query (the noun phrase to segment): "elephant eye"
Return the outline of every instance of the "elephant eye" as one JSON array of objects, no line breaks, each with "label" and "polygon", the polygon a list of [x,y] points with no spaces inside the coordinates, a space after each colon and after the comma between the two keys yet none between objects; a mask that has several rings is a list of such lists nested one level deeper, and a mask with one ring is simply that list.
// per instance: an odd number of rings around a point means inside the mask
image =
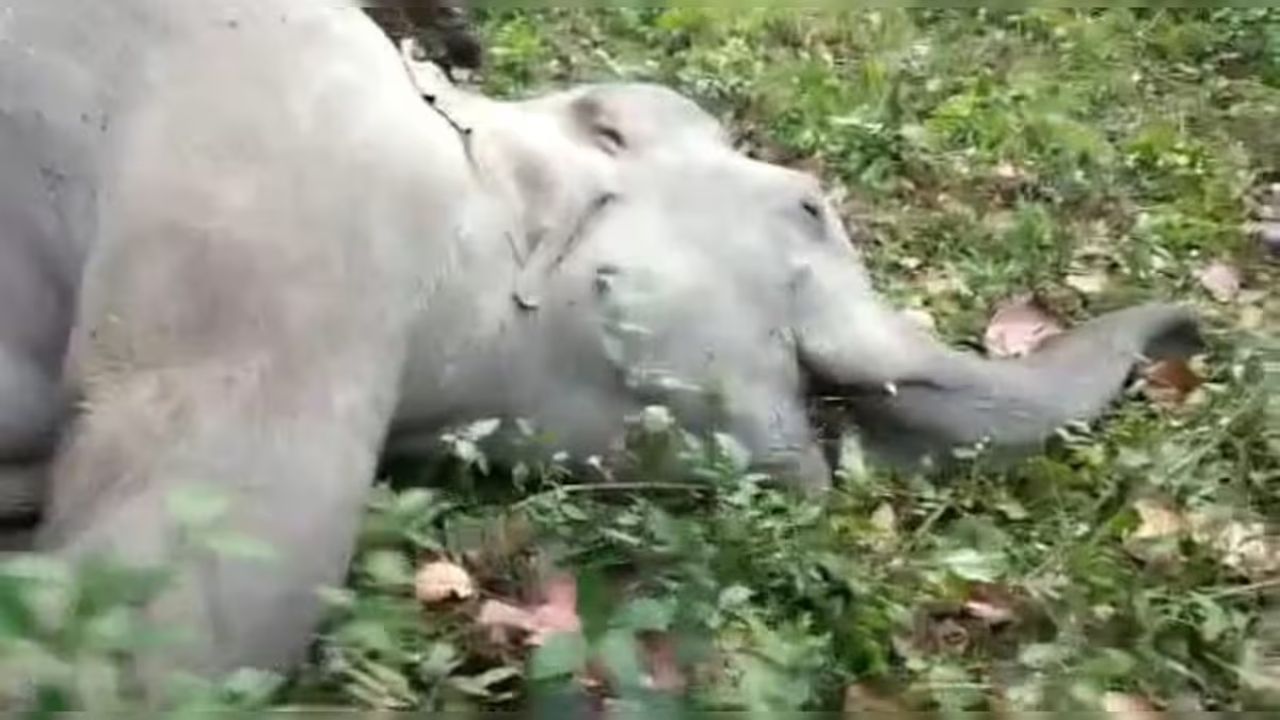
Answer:
[{"label": "elephant eye", "polygon": [[620,131],[612,127],[601,124],[593,128],[599,145],[608,155],[616,155],[627,149],[627,143]]},{"label": "elephant eye", "polygon": [[801,208],[806,214],[815,220],[821,221],[823,218],[823,211],[821,205],[817,202],[811,199],[807,199],[802,201],[801,202]]}]

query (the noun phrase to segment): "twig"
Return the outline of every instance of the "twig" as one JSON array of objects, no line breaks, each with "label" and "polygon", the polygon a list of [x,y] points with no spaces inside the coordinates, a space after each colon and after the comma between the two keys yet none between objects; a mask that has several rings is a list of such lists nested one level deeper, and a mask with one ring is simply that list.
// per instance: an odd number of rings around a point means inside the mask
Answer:
[{"label": "twig", "polygon": [[1280,588],[1280,577],[1276,577],[1246,585],[1230,587],[1210,593],[1209,597],[1216,598],[1224,598],[1261,592],[1272,589]]},{"label": "twig", "polygon": [[596,492],[675,491],[698,492],[709,492],[713,490],[713,486],[697,483],[665,482],[638,482],[629,482],[586,483],[560,486],[552,490],[537,493],[516,503],[512,509],[519,509],[533,502],[542,497],[558,493],[566,493],[575,494]]}]

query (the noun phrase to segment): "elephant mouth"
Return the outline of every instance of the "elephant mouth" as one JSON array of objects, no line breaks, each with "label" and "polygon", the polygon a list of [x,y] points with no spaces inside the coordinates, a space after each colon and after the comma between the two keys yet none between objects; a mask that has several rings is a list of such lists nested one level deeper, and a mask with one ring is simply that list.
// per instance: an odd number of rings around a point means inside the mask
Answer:
[{"label": "elephant mouth", "polygon": [[[822,370],[815,362],[807,361],[803,352],[799,352],[797,358],[803,400],[810,430],[830,468],[838,467],[843,444],[851,431],[859,430],[866,418],[864,406],[895,391],[901,383],[894,383],[893,387],[879,386],[842,380]],[[908,427],[900,427],[897,432],[910,432]]]}]

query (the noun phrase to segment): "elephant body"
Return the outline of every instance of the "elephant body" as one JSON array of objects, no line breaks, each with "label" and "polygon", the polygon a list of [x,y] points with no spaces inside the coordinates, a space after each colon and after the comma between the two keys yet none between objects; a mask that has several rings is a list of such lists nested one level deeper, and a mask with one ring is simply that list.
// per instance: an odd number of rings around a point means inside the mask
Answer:
[{"label": "elephant body", "polygon": [[1116,394],[1137,358],[1193,327],[1183,311],[1153,304],[1102,316],[1022,362],[991,362],[944,348],[883,305],[814,178],[737,154],[720,125],[690,100],[660,86],[634,84],[583,86],[515,103],[449,91],[436,108],[423,101],[394,46],[359,8],[293,0],[211,3],[193,0],[11,0],[0,5],[0,502],[41,511],[38,548],[70,557],[110,550],[137,564],[173,559],[178,537],[171,502],[174,491],[210,486],[228,495],[230,528],[270,541],[281,557],[275,563],[215,556],[182,563],[179,583],[152,608],[158,617],[198,634],[185,654],[156,661],[213,673],[245,665],[282,669],[299,657],[320,609],[314,588],[342,582],[365,493],[381,456],[420,452],[424,440],[450,424],[491,417],[530,418],[575,454],[603,453],[622,429],[622,417],[651,403],[668,404],[689,425],[726,427],[762,461],[773,461],[806,486],[821,487],[830,475],[805,408],[817,388],[849,396],[853,418],[887,459],[909,459],[980,439],[1029,448],[1061,422],[1095,417]]}]

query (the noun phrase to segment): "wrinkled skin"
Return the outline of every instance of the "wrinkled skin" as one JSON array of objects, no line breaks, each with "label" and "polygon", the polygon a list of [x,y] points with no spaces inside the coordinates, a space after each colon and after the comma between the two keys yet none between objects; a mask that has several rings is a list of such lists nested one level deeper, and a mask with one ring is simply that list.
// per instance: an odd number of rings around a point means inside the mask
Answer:
[{"label": "wrinkled skin", "polygon": [[[816,388],[847,394],[855,419],[885,458],[905,460],[991,435],[997,444],[1026,449],[1063,421],[1095,417],[1117,392],[1138,356],[1193,333],[1189,318],[1175,308],[1149,305],[1098,318],[1024,362],[990,362],[949,350],[897,318],[880,300],[813,178],[736,154],[713,119],[678,94],[645,84],[585,87],[516,104],[448,93],[439,114],[421,100],[394,48],[362,12],[300,0],[209,3],[200,0],[10,0],[0,10],[0,499],[26,494],[44,512],[38,547],[69,557],[110,549],[137,563],[162,560],[174,550],[174,525],[165,501],[180,487],[209,485],[230,494],[232,528],[270,541],[283,558],[275,563],[211,556],[182,564],[182,581],[153,608],[158,618],[205,638],[155,665],[215,672],[245,665],[283,669],[298,659],[319,613],[314,587],[343,581],[362,501],[381,455],[411,453],[447,424],[494,416],[531,418],[577,454],[601,452],[621,430],[624,415],[653,402],[667,403],[695,428],[719,420],[762,460],[780,459],[805,486],[822,487],[829,474],[804,408]],[[662,376],[718,390],[720,400],[662,385]]]}]

